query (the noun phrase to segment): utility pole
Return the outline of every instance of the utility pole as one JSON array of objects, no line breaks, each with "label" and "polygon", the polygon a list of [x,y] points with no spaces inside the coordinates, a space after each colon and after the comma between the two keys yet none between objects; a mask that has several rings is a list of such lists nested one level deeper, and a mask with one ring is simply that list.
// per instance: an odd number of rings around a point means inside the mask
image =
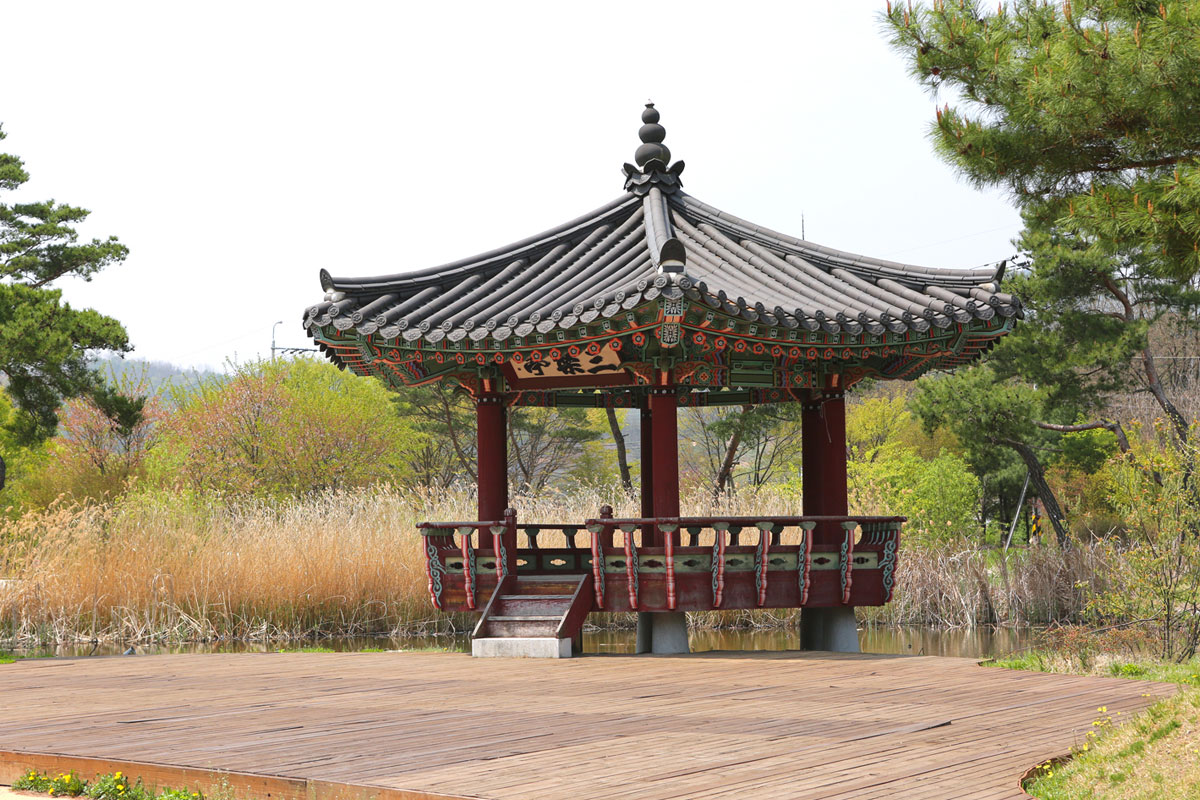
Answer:
[{"label": "utility pole", "polygon": [[278,321],[272,326],[271,345],[271,360],[274,361],[276,357],[276,341],[275,334],[277,326],[281,324],[284,321]]}]

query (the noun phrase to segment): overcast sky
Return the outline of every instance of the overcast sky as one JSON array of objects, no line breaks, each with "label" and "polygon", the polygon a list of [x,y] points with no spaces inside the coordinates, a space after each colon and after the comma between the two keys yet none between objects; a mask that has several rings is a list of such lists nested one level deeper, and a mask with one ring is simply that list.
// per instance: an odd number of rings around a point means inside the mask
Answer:
[{"label": "overcast sky", "polygon": [[19,197],[56,200],[92,209],[87,236],[116,235],[132,249],[129,259],[86,282],[62,282],[68,302],[110,314],[125,323],[139,357],[198,367],[268,354],[276,320],[280,346],[307,346],[300,314],[321,297],[318,269],[342,276],[402,272],[450,261],[516,241],[603,205],[623,191],[619,166],[632,159],[644,101],[657,103],[674,158],[686,160],[685,190],[709,204],[783,232],[800,235],[802,214],[809,240],[862,254],[936,266],[973,266],[1010,257],[1020,218],[1005,197],[973,190],[933,155],[927,134],[936,101],[920,89],[885,43],[877,16],[883,1],[803,2],[404,3],[334,2],[81,3],[0,1],[3,150],[23,157],[33,178]]}]

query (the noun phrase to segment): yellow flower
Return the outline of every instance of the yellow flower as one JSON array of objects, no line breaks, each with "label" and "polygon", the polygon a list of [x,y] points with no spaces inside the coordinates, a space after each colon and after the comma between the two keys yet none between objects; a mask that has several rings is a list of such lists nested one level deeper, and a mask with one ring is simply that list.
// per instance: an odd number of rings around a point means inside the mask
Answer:
[{"label": "yellow flower", "polygon": [[114,777],[118,780],[122,778],[122,773],[123,772],[119,771],[114,774]]},{"label": "yellow flower", "polygon": [[117,789],[123,791],[124,791],[125,788],[123,784],[118,783],[117,785]]},{"label": "yellow flower", "polygon": [[1108,710],[1106,706],[1102,706],[1097,709],[1100,713],[1104,713]]}]

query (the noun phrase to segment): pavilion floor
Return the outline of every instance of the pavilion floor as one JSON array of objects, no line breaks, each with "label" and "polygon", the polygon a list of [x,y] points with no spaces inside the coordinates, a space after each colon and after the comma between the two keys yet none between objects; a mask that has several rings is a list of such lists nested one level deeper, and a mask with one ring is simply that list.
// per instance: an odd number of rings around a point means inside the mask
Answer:
[{"label": "pavilion floor", "polygon": [[30,768],[88,772],[122,770],[162,785],[211,785],[211,770],[230,771],[226,780],[240,798],[422,800],[437,798],[731,798],[1014,798],[1024,796],[1017,784],[1026,769],[1083,741],[1101,705],[1118,722],[1175,690],[1166,684],[985,669],[966,659],[792,652],[731,652],[670,656],[598,656],[561,660],[474,660],[464,655],[438,653],[238,654],[31,660],[0,667],[0,783]]}]

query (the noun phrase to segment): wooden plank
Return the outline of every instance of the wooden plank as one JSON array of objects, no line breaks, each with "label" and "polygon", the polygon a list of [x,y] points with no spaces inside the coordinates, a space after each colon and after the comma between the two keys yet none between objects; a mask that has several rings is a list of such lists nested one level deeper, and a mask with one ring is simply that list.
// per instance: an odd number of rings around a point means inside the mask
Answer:
[{"label": "wooden plank", "polygon": [[1113,679],[1042,675],[981,668],[966,659],[783,652],[775,653],[708,653],[677,657],[604,656],[558,661],[474,659],[456,654],[247,654],[27,661],[0,668],[2,779],[28,769],[118,769],[156,782],[193,785],[220,773],[239,776],[238,794],[248,800],[358,800],[365,791],[384,800],[466,797],[586,800],[633,794],[646,800],[685,798],[890,798],[1013,797],[1021,774],[1040,759],[1063,752],[1090,727],[1098,705],[1130,715],[1175,687]]}]

